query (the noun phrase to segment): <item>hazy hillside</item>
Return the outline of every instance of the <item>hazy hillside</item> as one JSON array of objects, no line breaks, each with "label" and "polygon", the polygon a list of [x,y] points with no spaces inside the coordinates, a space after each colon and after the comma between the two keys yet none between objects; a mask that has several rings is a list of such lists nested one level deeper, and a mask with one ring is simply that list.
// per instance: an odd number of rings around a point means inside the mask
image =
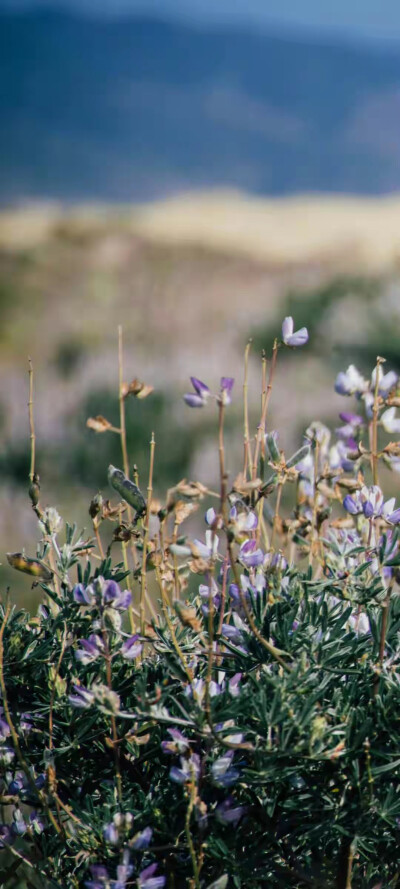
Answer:
[{"label": "hazy hillside", "polygon": [[0,201],[40,196],[76,199],[126,200],[147,198],[185,188],[216,184],[241,187],[256,192],[276,194],[298,191],[343,191],[372,193],[400,188],[398,153],[400,138],[400,56],[348,45],[333,46],[242,31],[208,30],[146,19],[118,21],[87,20],[67,13],[33,12],[0,15],[0,134],[1,140]]}]

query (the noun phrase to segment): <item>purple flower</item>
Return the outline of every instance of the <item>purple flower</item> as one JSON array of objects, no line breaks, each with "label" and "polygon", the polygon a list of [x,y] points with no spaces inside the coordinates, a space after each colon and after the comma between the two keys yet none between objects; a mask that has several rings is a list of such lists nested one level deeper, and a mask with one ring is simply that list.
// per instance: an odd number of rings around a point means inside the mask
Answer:
[{"label": "purple flower", "polygon": [[107,883],[109,879],[108,871],[106,867],[101,865],[90,865],[90,870],[92,878],[91,880],[85,881],[84,886],[88,889],[102,889]]},{"label": "purple flower", "polygon": [[122,611],[129,607],[132,601],[132,596],[129,590],[122,591],[116,581],[112,580],[105,580],[100,577],[97,580],[100,587],[103,601],[106,605],[111,605],[112,607]]},{"label": "purple flower", "polygon": [[161,742],[161,746],[164,753],[168,753],[177,754],[185,753],[189,748],[189,742],[185,736],[177,729],[168,729],[168,733],[169,733],[173,741],[166,740]]},{"label": "purple flower", "polygon": [[224,636],[235,644],[239,644],[239,645],[243,642],[243,638],[242,634],[238,628],[229,624],[223,623],[221,628],[221,632],[223,636]]},{"label": "purple flower", "polygon": [[194,377],[189,378],[196,393],[187,393],[183,397],[187,405],[194,408],[201,408],[207,403],[210,393],[208,386],[198,379]]},{"label": "purple flower", "polygon": [[308,341],[309,337],[307,329],[304,327],[294,332],[294,324],[292,316],[287,316],[284,320],[282,326],[282,340],[287,346],[297,347],[305,345]]},{"label": "purple flower", "polygon": [[170,770],[169,775],[170,779],[176,783],[183,784],[192,780],[192,775],[197,781],[200,771],[200,759],[198,754],[192,753],[191,757],[187,759],[183,757],[180,758],[181,767],[180,768],[173,766]]},{"label": "purple flower", "polygon": [[161,889],[165,886],[166,878],[162,876],[154,876],[158,866],[156,862],[143,870],[139,875],[137,883],[138,889]]},{"label": "purple flower", "polygon": [[214,782],[219,786],[226,787],[232,786],[240,779],[240,774],[238,770],[232,767],[232,763],[234,755],[234,750],[228,750],[220,757],[215,761],[211,767],[211,771]]},{"label": "purple flower", "polygon": [[0,849],[7,845],[11,845],[13,841],[13,837],[10,826],[5,824],[0,824]]},{"label": "purple flower", "polygon": [[35,780],[35,784],[38,789],[41,790],[45,786],[47,778],[45,773],[42,773],[38,775],[38,776]]},{"label": "purple flower", "polygon": [[111,880],[109,884],[107,883],[110,889],[126,889],[127,882],[132,874],[134,869],[132,865],[129,860],[130,853],[129,849],[125,848],[123,854],[123,862],[117,866],[117,880]]},{"label": "purple flower", "polygon": [[33,718],[31,714],[25,712],[20,714],[19,723],[19,727],[21,731],[27,734],[32,731],[33,725]]},{"label": "purple flower", "polygon": [[339,415],[340,419],[346,424],[351,426],[353,429],[364,425],[364,421],[362,416],[355,414],[351,412],[340,412]]},{"label": "purple flower", "polygon": [[231,402],[231,396],[234,383],[234,378],[221,377],[221,386],[220,390],[219,399],[220,403],[225,406],[229,405]]},{"label": "purple flower", "polygon": [[353,497],[350,495],[346,495],[343,501],[343,505],[346,511],[352,515],[357,515],[363,513],[363,505],[359,496],[357,497]]},{"label": "purple flower", "polygon": [[108,823],[103,829],[103,835],[106,843],[113,845],[118,845],[119,839],[119,832],[116,825],[112,822]]},{"label": "purple flower", "polygon": [[139,832],[134,836],[130,845],[136,851],[142,851],[148,848],[152,838],[153,832],[152,827],[146,827],[145,829]]},{"label": "purple flower", "polygon": [[34,832],[39,835],[43,832],[45,828],[45,824],[40,814],[34,811],[29,814],[29,820],[30,826]]},{"label": "purple flower", "polygon": [[242,673],[238,672],[230,679],[228,685],[230,694],[234,697],[237,697],[240,693],[239,684],[242,678]]},{"label": "purple flower", "polygon": [[14,795],[18,795],[28,787],[28,781],[25,775],[22,771],[17,771],[15,774],[13,779],[8,786],[8,793]]},{"label": "purple flower", "polygon": [[11,825],[11,829],[12,833],[16,836],[23,836],[27,830],[27,826],[21,812],[17,809],[14,813],[14,819]]},{"label": "purple flower", "polygon": [[[347,442],[340,440],[330,448],[329,455],[329,468],[334,471],[340,468],[347,472],[354,472],[355,462],[354,457],[358,458],[359,456],[357,443],[352,439],[347,439]],[[339,429],[335,431],[339,433]]]},{"label": "purple flower", "polygon": [[0,717],[0,741],[4,741],[10,734],[10,730],[8,724],[5,719],[4,720],[1,714]]},{"label": "purple flower", "polygon": [[91,706],[94,700],[94,694],[90,690],[83,686],[72,685],[72,687],[75,693],[68,696],[69,703],[76,708],[82,709],[86,709]]},{"label": "purple flower", "polygon": [[219,539],[217,535],[210,529],[205,532],[205,537],[206,541],[205,544],[201,541],[197,539],[194,540],[194,544],[196,548],[199,557],[208,560],[216,557],[218,550]]},{"label": "purple flower", "polygon": [[234,806],[234,801],[232,797],[229,797],[219,804],[216,808],[215,812],[217,820],[224,825],[232,825],[236,826],[245,812],[245,806]]},{"label": "purple flower", "polygon": [[93,587],[91,586],[85,587],[81,582],[74,587],[73,592],[73,597],[76,603],[82,605],[92,605],[95,601]]},{"label": "purple flower", "polygon": [[248,568],[256,567],[262,564],[264,560],[264,554],[260,548],[258,548],[256,540],[252,539],[244,542],[240,548],[238,559]]},{"label": "purple flower", "polygon": [[79,642],[82,647],[75,651],[75,656],[78,661],[84,665],[86,665],[97,659],[102,653],[104,649],[104,645],[102,640],[97,634],[91,634],[87,640],[81,638]]},{"label": "purple flower", "polygon": [[140,637],[137,633],[126,640],[121,647],[121,653],[124,658],[128,660],[132,660],[136,658],[141,652],[144,646],[138,641]]},{"label": "purple flower", "polygon": [[399,524],[400,522],[400,508],[399,508],[390,513],[389,515],[385,516],[387,522],[391,524]]}]

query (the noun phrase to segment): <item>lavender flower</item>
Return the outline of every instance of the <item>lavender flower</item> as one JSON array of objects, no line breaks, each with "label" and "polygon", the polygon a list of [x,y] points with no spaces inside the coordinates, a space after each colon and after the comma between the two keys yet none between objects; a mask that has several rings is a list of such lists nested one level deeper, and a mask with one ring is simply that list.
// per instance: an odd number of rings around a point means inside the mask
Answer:
[{"label": "lavender flower", "polygon": [[176,783],[183,784],[192,780],[193,775],[197,781],[200,771],[200,756],[193,752],[189,759],[182,757],[180,757],[181,768],[173,766],[170,770],[169,774],[170,780]]},{"label": "lavender flower", "polygon": [[44,832],[45,827],[45,823],[42,818],[40,814],[34,811],[29,814],[29,825],[35,834],[39,835]]},{"label": "lavender flower", "polygon": [[297,347],[305,345],[308,341],[309,337],[307,329],[304,327],[294,332],[294,322],[292,316],[287,316],[284,320],[282,326],[282,340],[285,345],[293,347]]},{"label": "lavender flower", "polygon": [[94,700],[94,696],[93,692],[83,686],[73,685],[72,687],[75,693],[68,696],[69,703],[74,707],[80,709],[86,709],[91,706]]},{"label": "lavender flower", "polygon": [[147,827],[136,834],[133,838],[130,844],[132,849],[136,851],[142,851],[148,848],[152,839],[153,831],[151,827]]},{"label": "lavender flower", "polygon": [[239,697],[240,691],[239,684],[242,678],[242,673],[238,672],[229,680],[228,685],[229,690],[230,694],[234,697]]},{"label": "lavender flower", "polygon": [[108,871],[106,867],[101,865],[90,865],[90,871],[92,879],[85,881],[84,886],[88,889],[104,889],[104,886],[108,883],[109,879]]},{"label": "lavender flower", "polygon": [[357,515],[363,513],[363,504],[360,497],[359,493],[356,495],[346,495],[343,501],[343,505],[346,511],[352,515]]},{"label": "lavender flower", "polygon": [[215,814],[218,821],[225,825],[232,825],[236,827],[245,812],[245,806],[235,806],[234,801],[232,797],[229,797],[216,807]]},{"label": "lavender flower", "polygon": [[139,875],[137,883],[138,889],[161,889],[165,886],[166,878],[163,876],[154,876],[158,866],[156,862],[143,870]]},{"label": "lavender flower", "polygon": [[264,554],[260,548],[258,548],[256,540],[253,539],[245,541],[240,548],[238,558],[247,568],[253,568],[262,564],[264,560]]},{"label": "lavender flower", "polygon": [[222,405],[226,406],[230,404],[232,399],[231,400],[232,391],[234,383],[234,378],[222,377],[221,380],[221,386],[219,395],[218,400]]},{"label": "lavender flower", "polygon": [[198,557],[208,560],[216,557],[218,551],[219,537],[211,530],[207,530],[205,534],[205,543],[197,539],[194,540],[194,545],[196,548]]},{"label": "lavender flower", "polygon": [[138,641],[140,637],[137,633],[126,640],[121,647],[120,651],[123,657],[127,660],[132,660],[136,658],[141,652],[143,648],[142,643]]},{"label": "lavender flower", "polygon": [[105,842],[110,845],[118,845],[119,839],[119,832],[117,826],[112,822],[108,823],[103,829],[103,834]]},{"label": "lavender flower", "polygon": [[4,714],[3,708],[0,708],[0,742],[3,742],[10,734],[10,730],[8,724],[4,718],[3,717],[3,712]]},{"label": "lavender flower", "polygon": [[240,538],[243,533],[249,533],[257,528],[258,524],[258,518],[255,512],[249,510],[248,512],[244,511],[238,512],[236,506],[233,506],[230,511],[229,516],[230,522],[233,523],[235,536]]},{"label": "lavender flower", "polygon": [[104,644],[101,638],[95,634],[91,634],[87,640],[80,638],[79,642],[82,647],[75,651],[75,656],[78,661],[84,665],[86,665],[97,659],[103,652],[104,648]]},{"label": "lavender flower", "polygon": [[0,849],[1,849],[8,845],[11,845],[14,838],[10,826],[5,824],[0,824]]},{"label": "lavender flower", "polygon": [[130,591],[128,590],[121,591],[119,585],[112,579],[106,581],[101,577],[97,579],[98,586],[100,587],[103,603],[109,605],[119,611],[124,611],[132,604],[132,596]]},{"label": "lavender flower", "polygon": [[20,810],[16,809],[14,812],[13,821],[11,825],[11,830],[13,834],[17,837],[22,836],[26,833],[27,829],[27,825]]},{"label": "lavender flower", "polygon": [[81,582],[74,587],[73,592],[73,597],[75,602],[80,605],[91,605],[95,604],[95,599],[93,587],[90,585],[85,587]]},{"label": "lavender flower", "polygon": [[356,395],[359,397],[368,390],[368,383],[362,376],[354,365],[350,365],[345,372],[341,372],[337,375],[335,383],[335,391],[339,394],[348,396],[352,395]]},{"label": "lavender flower", "polygon": [[184,395],[184,399],[186,403],[189,406],[193,408],[200,408],[205,406],[210,395],[210,391],[207,385],[195,377],[189,378],[196,393],[189,393]]},{"label": "lavender flower", "polygon": [[236,769],[232,768],[232,763],[234,755],[234,750],[228,750],[214,762],[211,768],[211,771],[214,782],[217,786],[228,787],[232,786],[240,779],[240,772]]},{"label": "lavender flower", "polygon": [[385,518],[388,523],[392,524],[396,524],[396,525],[400,523],[400,508],[398,508],[388,515],[385,515]]},{"label": "lavender flower", "polygon": [[161,742],[161,746],[164,753],[181,754],[187,752],[189,749],[189,742],[187,738],[177,729],[168,729],[168,733],[169,733],[173,741],[166,740]]},{"label": "lavender flower", "polygon": [[242,634],[238,628],[229,624],[223,623],[221,628],[221,632],[223,636],[224,636],[235,644],[242,644],[243,640]]},{"label": "lavender flower", "polygon": [[398,375],[393,371],[389,371],[388,373],[384,374],[381,364],[379,364],[374,369],[371,376],[371,388],[375,392],[376,382],[378,378],[378,394],[384,397],[395,387],[398,380]]}]

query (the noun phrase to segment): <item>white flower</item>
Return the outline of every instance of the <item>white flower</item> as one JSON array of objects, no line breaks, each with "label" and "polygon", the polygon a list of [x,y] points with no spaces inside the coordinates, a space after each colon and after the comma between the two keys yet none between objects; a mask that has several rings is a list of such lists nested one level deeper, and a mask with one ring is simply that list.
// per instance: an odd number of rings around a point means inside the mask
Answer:
[{"label": "white flower", "polygon": [[383,373],[382,365],[378,365],[374,370],[371,377],[371,386],[373,391],[375,391],[376,381],[378,377],[378,391],[380,395],[384,396],[391,391],[397,383],[398,377],[394,371],[390,371],[386,374]]},{"label": "white flower", "polygon": [[389,433],[400,433],[400,419],[396,417],[396,407],[390,407],[382,414],[381,419],[381,423],[385,431]]},{"label": "white flower", "polygon": [[205,532],[205,536],[206,542],[205,544],[201,541],[197,539],[194,540],[194,544],[196,548],[199,557],[204,559],[208,559],[215,558],[218,552],[219,539],[217,535],[210,529]]},{"label": "white flower", "polygon": [[289,346],[296,347],[304,345],[308,342],[309,335],[308,334],[307,328],[304,327],[294,332],[294,324],[292,316],[287,316],[284,320],[282,326],[282,339],[285,344]]},{"label": "white flower", "polygon": [[368,390],[368,382],[362,376],[358,370],[354,365],[350,365],[345,372],[340,372],[337,376],[335,383],[335,390],[338,394],[347,395],[351,395],[355,394],[360,395]]}]

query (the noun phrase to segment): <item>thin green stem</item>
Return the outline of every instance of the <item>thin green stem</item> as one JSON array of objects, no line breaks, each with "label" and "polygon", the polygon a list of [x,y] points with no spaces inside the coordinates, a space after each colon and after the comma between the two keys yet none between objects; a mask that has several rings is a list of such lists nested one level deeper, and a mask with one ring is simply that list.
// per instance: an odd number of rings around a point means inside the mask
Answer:
[{"label": "thin green stem", "polygon": [[154,432],[152,434],[150,445],[150,456],[149,473],[147,493],[147,499],[146,522],[144,530],[142,563],[141,570],[141,585],[139,610],[140,614],[140,625],[142,636],[145,632],[145,615],[146,585],[147,573],[146,571],[147,555],[149,540],[149,531],[152,493],[155,444]]}]

